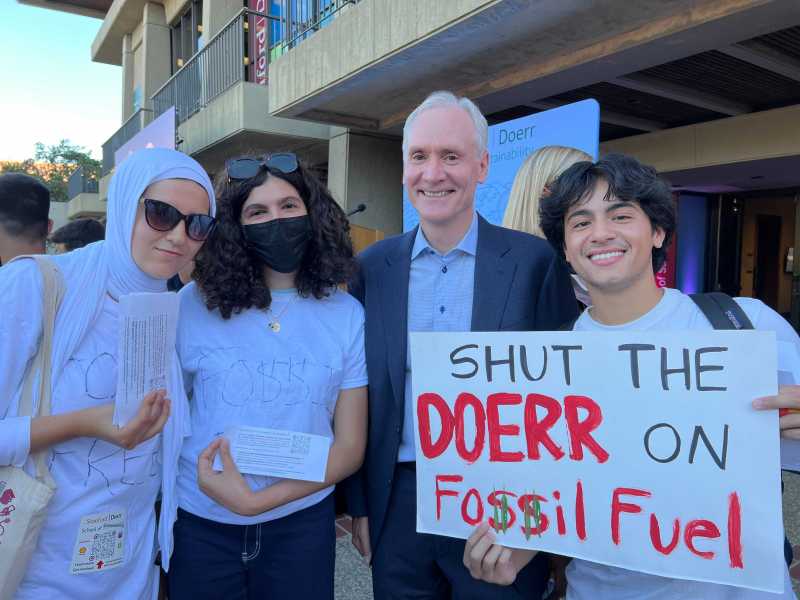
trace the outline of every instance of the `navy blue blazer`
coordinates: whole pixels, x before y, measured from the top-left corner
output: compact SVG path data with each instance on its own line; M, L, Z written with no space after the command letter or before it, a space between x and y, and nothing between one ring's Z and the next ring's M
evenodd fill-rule
M403 424L407 343L407 306L411 252L417 229L376 243L359 254L359 270L349 290L365 307L365 347L369 384L369 419L368 440L363 467L346 483L348 508L352 516L369 516L370 537L373 553L378 544L387 510ZM479 216L471 329L475 331L501 331L554 330L577 316L577 304L566 268L546 241L531 235L493 225Z

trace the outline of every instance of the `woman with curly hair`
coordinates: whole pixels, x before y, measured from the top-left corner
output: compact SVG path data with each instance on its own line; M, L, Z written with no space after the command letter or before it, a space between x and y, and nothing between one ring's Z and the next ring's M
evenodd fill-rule
M242 158L229 161L218 183L218 226L197 260L193 282L180 291L181 317L178 333L178 349L188 389L192 390L191 433L182 450L177 486L179 507L169 585L171 600L213 598L333 598L335 539L333 486L361 467L366 440L366 372L364 352L364 319L362 305L337 287L349 279L355 267L347 217L322 185L291 153L281 153L262 158ZM322 483L239 473L232 457L228 439L220 435L242 425L326 436L331 443ZM216 457L221 460L222 472L212 468Z

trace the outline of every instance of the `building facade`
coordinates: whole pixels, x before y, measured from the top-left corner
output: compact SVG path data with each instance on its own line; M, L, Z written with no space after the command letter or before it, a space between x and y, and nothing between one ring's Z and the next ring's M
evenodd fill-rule
M754 295L800 324L800 265L792 260L798 237L800 185L800 4L795 0L537 0L165 0L161 2L141 0L19 0L25 3L82 12L104 19L92 49L93 60L121 66L123 75L122 126L104 147L104 172L113 169L113 152L170 106L175 106L178 148L196 157L213 175L229 157L244 152L295 151L319 170L346 211L365 203L366 210L352 217L361 245L402 229L401 130L405 117L431 90L448 89L475 99L492 124L592 97L601 107L601 152L623 151L655 166L672 183L680 204L675 283L686 291L722 290L735 295ZM99 184L102 199L107 180Z

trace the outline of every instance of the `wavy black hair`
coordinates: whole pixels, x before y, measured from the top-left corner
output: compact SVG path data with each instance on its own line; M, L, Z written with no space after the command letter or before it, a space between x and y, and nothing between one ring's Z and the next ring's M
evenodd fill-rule
M566 215L572 207L585 201L600 180L606 181L608 185L606 200L614 199L638 204L649 219L653 230L661 229L665 235L661 248L652 248L652 266L654 273L660 269L666 259L666 253L676 227L676 208L669 185L660 177L654 168L643 164L634 158L623 154L610 154L597 162L577 162L563 172L549 188L550 194L541 199L539 215L541 227L546 237L559 255L565 260L565 239L564 228Z
M256 176L246 180L229 180L226 168L219 174L215 185L217 201L217 226L198 254L193 275L209 310L218 309L223 318L228 319L231 315L252 307L266 309L271 305L271 295L263 275L264 262L248 250L240 220L242 208L252 190L266 182L269 177L279 178L293 186L304 203L310 219L312 236L296 277L296 285L299 295L306 297L313 296L319 299L329 295L334 287L349 280L355 271L356 266L347 217L326 188L306 166L298 163L298 168L290 173L263 167ZM246 156L241 158L261 159L261 157Z

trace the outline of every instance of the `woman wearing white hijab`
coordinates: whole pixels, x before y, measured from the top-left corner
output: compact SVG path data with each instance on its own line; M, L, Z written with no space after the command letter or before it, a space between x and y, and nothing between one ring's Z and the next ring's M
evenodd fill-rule
M118 298L126 293L166 291L166 280L192 260L214 225L215 203L212 186L202 166L186 155L167 149L146 149L131 156L117 169L109 189L106 239L70 253L51 258L63 275L66 291L55 321L52 351L52 417L17 417L22 382L28 361L35 355L42 329L42 280L34 260L19 260L0 269L0 465L23 466L33 474L31 453L49 448L47 464L58 486L25 576L17 592L17 599L104 598L155 598L158 579L154 561L155 518L153 504L164 479L162 514L158 538L167 564L171 548L171 531L176 509L173 488L180 445L188 432L186 400L176 354L170 356L168 389L147 394L137 417L120 430L111 425L116 382ZM97 519L106 519L122 525L106 547L89 548L77 542L80 528ZM92 570L86 569L93 552L106 560L97 560Z

